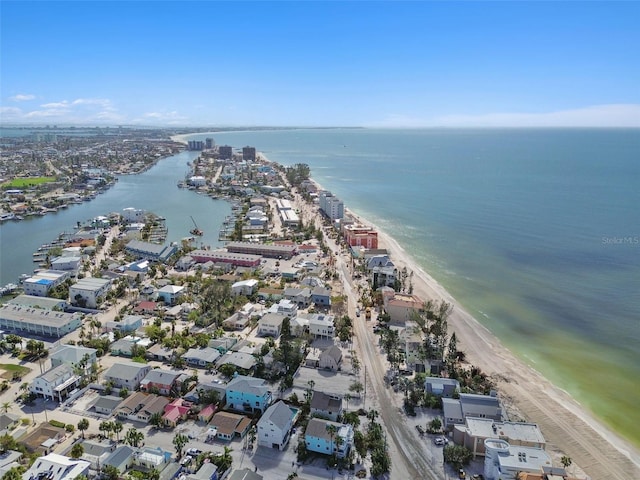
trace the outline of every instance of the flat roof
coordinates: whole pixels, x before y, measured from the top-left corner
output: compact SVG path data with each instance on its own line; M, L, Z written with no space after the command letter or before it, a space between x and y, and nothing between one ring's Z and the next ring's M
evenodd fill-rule
M0 305L0 319L7 321L23 322L36 324L49 327L59 328L69 323L78 319L79 314L75 313L69 313L25 307L13 304Z

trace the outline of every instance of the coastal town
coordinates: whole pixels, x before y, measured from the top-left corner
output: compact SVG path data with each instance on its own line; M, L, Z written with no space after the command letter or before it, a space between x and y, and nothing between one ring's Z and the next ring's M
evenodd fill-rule
M5 142L0 161L2 191L0 219L7 221L50 213L72 202L89 201L117 181L118 176L143 172L165 157L186 149L199 152L188 174L174 186L230 202L233 211L218 231L224 248L205 247L197 241L203 232L195 221L189 237L169 243L162 213L132 207L81 222L63 236L52 231L52 241L33 254L39 268L4 291L0 307L1 437L0 474L7 479L71 480L79 478L171 480L365 478L413 479L570 480L590 478L567 451L572 445L548 444L544 430L500 389L500 380L469 361L464 342L449 321L456 306L444 299L424 295L417 270L374 226L350 211L339 197L314 182L308 164L284 166L271 162L254 147L217 146L213 137L186 141L160 133L114 130L93 136L73 137L49 133Z

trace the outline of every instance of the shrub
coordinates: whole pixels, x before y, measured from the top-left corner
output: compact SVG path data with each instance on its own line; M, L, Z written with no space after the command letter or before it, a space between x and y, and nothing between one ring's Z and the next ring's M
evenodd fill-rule
M52 420L49 421L50 425L55 426L53 427L65 428L66 426L66 424L57 420L52 419Z

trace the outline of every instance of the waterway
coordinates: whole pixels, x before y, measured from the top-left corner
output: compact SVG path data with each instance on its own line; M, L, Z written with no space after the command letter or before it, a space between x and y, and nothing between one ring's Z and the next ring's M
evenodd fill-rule
M189 232L193 227L192 216L204 235L197 240L197 246L209 245L213 248L223 245L218 240L218 234L225 217L231 214L230 204L223 200L215 200L187 189L178 189L177 184L189 170L188 163L198 156L198 152L186 151L161 160L154 166L142 174L121 176L113 187L90 202L71 205L66 209L41 217L33 217L18 221L10 221L0 225L0 285L15 282L22 273L30 273L38 266L32 262L32 253L43 244L50 243L62 232L72 232L77 223L129 207L143 209L165 218L168 229L167 243L191 236Z

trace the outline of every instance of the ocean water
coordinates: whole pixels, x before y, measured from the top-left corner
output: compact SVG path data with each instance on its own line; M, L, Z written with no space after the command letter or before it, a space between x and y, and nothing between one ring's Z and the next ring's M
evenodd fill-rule
M491 330L520 357L574 397L618 433L640 446L640 409L636 408L640 392L640 171L640 129L461 129L399 130L329 129L217 133L192 136L196 138L214 137L216 143L239 147L251 144L274 161L287 165L300 162L310 164L313 178L340 197L350 209L372 221L395 238L423 269L439 281L466 309Z

